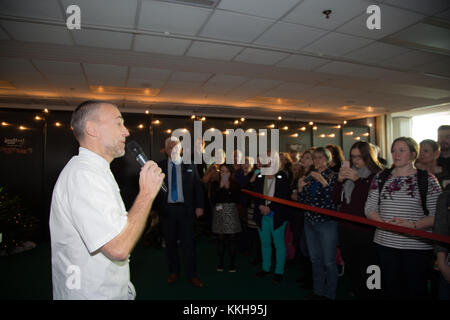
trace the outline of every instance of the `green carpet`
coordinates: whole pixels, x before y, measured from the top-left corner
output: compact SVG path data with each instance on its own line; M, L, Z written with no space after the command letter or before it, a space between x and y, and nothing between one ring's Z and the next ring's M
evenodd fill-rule
M278 284L273 283L271 277L260 279L254 275L261 267L251 265L252 257L237 254L237 273L227 273L227 263L224 272L216 272L217 261L214 240L202 236L197 241L197 260L199 277L206 285L202 288L195 288L187 280L182 270L180 279L172 285L167 284L168 272L165 253L163 248L150 248L139 244L132 254L130 260L131 280L136 287L137 295L137 300L257 300L301 300L312 292L301 289L295 281L303 273L299 265L296 261L286 264L284 278L282 282ZM49 243L40 243L35 249L15 255L0 258L0 299L51 299L52 295L51 282L51 256ZM349 294L347 279L345 275L339 278L337 300L347 300L352 298Z

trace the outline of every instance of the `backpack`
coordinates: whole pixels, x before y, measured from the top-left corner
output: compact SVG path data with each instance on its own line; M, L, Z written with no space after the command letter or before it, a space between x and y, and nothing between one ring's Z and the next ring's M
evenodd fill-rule
M422 207L425 214L427 216L430 214L426 206L426 201L428 190L428 172L425 170L417 169L417 173L418 187L421 200ZM380 205L381 199L381 193L385 183L391 173L391 169L387 168L380 172L378 184L379 186L379 194L378 205Z

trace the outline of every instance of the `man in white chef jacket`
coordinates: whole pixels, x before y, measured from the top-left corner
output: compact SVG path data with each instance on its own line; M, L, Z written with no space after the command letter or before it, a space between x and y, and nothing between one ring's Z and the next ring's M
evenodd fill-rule
M72 115L71 125L75 136L80 145L79 154L71 158L60 174L53 191L50 216L53 299L135 299L135 290L130 281L129 264L128 257L142 234L152 205L164 178L160 168L152 161L147 162L141 169L139 179L139 192L132 207L127 213L120 194L119 188L109 167L112 160L125 154L125 141L129 133L120 112L115 105L105 101L85 101L76 108Z

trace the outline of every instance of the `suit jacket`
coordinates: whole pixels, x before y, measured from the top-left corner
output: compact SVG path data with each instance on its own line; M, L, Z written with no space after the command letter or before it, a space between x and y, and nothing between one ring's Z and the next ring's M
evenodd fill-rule
M280 171L275 175L274 179L276 179L275 185L274 198L280 198L290 200L291 191L289 184L289 180L285 172ZM275 202L271 202L268 206L274 213L274 229L276 229L282 225L286 221L290 219L291 212L290 208L284 205ZM259 209L259 205L265 205L265 200L260 198L255 198L254 220L260 228L261 226L262 215ZM253 186L253 190L258 193L264 194L264 177L260 173L257 177Z
M204 192L202 181L201 183L196 167L194 164L187 164L181 163L182 183L184 202L186 209L193 214L196 208L200 208L204 209L205 205ZM156 199L157 201L157 206L160 212L160 214L164 214L164 210L168 203L168 192L164 192L161 188ZM168 162L166 158L165 160L158 162L158 165L161 169L165 176L164 182L169 189L168 176Z

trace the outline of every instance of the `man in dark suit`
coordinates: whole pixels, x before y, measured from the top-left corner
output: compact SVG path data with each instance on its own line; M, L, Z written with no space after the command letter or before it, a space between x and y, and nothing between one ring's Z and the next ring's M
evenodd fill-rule
M168 279L168 283L172 283L176 281L179 275L180 266L177 247L177 240L179 239L181 243L185 272L190 282L196 287L202 287L203 283L198 278L196 267L196 259L194 233L195 218L202 216L205 203L203 187L194 164L186 164L182 163L181 154L182 150L180 140L174 137L166 138L165 149L168 159L157 163L161 169L165 174L165 183L167 187L167 192L160 191L158 198L158 204L163 233L166 245L166 251L170 274Z

